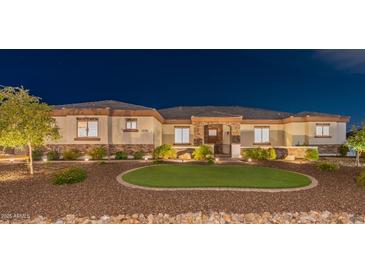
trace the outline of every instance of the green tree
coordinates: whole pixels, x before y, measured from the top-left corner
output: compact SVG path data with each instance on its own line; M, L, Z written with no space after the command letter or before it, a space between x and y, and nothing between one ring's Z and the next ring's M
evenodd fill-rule
M354 134L350 137L349 137L347 141L347 145L352 149L356 151L356 166L360 166L360 157L361 153L365 152L365 126L360 130L359 130L356 128L354 128Z
M55 121L52 117L52 108L45 103L42 103L38 97L29 95L29 90L27 90L22 87L5 87L0 90L0 146L9 147L28 148L29 166L29 170L30 174L33 174L33 161L32 152L34 147L43 145L48 140L54 140L59 138L59 131L55 124Z

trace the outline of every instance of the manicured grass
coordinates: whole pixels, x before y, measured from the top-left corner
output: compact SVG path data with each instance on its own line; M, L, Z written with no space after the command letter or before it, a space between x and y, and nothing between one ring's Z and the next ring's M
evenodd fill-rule
M263 167L246 166L210 165L212 166L196 165L171 165L167 164L165 165L151 166L133 171L124 175L123 180L132 184L149 187L174 188L214 187L250 188L292 188L308 186L311 182L308 177L288 171Z

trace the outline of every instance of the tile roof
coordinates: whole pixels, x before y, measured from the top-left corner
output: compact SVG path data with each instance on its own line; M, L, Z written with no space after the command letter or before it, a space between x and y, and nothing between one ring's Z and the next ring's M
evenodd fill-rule
M55 109L68 108L88 109L97 108L109 108L113 110L119 109L124 110L133 110L152 109L147 107L127 103L113 100L105 100L103 101L88 102L69 104L62 105L58 105L54 106Z
M193 116L200 117L237 117L241 116L245 119L282 119L294 115L290 113L274 111L262 109L254 108L250 108L238 106L193 106L179 106L181 107L176 107L161 109L158 110L163 117L167 119L189 119Z
M313 116L338 117L342 117L341 115L313 112L301 112L296 114L285 112L275 111L257 108L253 108L238 106L180 106L176 107L167 108L156 110L166 119L191 119L192 116L197 117L241 117L244 119L268 119L272 120L279 119L283 119L292 116L298 117ZM113 100L102 100L104 101L87 102L52 106L56 109L68 108L71 109L73 108L78 109L109 108L112 110L142 110L155 109Z

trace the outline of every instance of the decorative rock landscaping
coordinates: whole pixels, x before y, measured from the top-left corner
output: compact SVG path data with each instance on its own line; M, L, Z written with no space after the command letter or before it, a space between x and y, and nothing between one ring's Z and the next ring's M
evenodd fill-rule
M315 163L290 163L278 161L256 162L252 165L277 168L306 174L318 179L319 185L312 189L296 192L266 193L262 192L202 191L164 191L160 192L126 187L116 181L116 177L125 171L152 164L144 161L114 161L101 164L97 162L51 162L35 164L35 176L29 176L25 163L0 164L0 221L5 222L20 222L24 223L41 221L53 223L57 221L64 222L65 215L74 214L68 217L74 222L76 217L88 217L95 216L92 221L97 223L102 216L107 215L112 219L118 216L131 216L136 213L143 214L146 218L151 214L160 217L159 213L166 214L171 218L190 212L201 212L207 216L214 212L224 212L256 218L264 212L279 213L272 217L274 221L283 218L282 223L286 220L297 221L296 212L312 212L311 216L303 214L302 221L310 222L317 219L315 212L331 212L330 216L324 222L337 222L338 218L356 223L362 221L361 216L365 216L365 187L357 186L355 178L362 172L360 168L343 166L336 172L320 171ZM87 171L87 179L81 183L66 185L55 185L51 183L55 172L70 167L81 167ZM318 222L322 222L323 216L318 218ZM293 218L289 218L289 214L293 214ZM109 219L105 216L104 223ZM37 220L38 216L45 217Z
M55 224L365 224L365 215L360 215L345 213L333 213L326 211L321 212L313 211L309 212L291 213L287 212L279 213L273 213L265 212L260 214L256 213L238 214L213 212L209 214L203 214L202 212L181 214L177 215L161 214L151 214L147 215L141 214L131 214L112 216L103 216L97 219L95 216L89 217L77 217L74 215L70 215L54 220L40 216L32 219L8 220L0 220L0 224L13 223L48 224L54 223Z

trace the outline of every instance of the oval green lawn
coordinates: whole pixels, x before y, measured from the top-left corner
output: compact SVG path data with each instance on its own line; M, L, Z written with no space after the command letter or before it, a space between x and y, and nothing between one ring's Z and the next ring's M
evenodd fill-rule
M303 175L283 170L263 167L249 166L205 165L178 165L164 164L138 169L127 173L123 176L123 180L129 183L141 186L161 188L191 188L218 187L241 188L294 188L307 186L312 182L309 178Z

